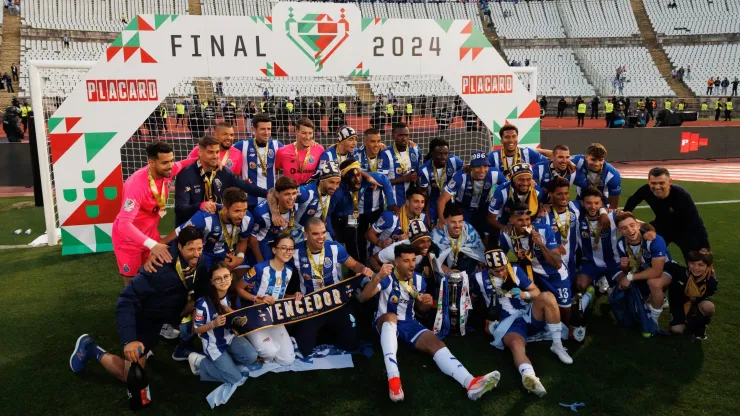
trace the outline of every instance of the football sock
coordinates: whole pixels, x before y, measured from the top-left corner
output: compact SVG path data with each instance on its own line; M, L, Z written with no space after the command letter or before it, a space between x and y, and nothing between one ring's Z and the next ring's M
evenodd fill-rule
M585 312L590 303L591 299L591 294L589 293L584 293L582 296L581 305L581 309Z
M653 304L649 304L649 308L651 315L651 317L657 325L659 318L662 312L662 308L658 309L656 309L651 305Z
M381 345L384 356L384 362L386 367L388 379L401 376L398 369L396 355L398 347L397 332L397 324L390 322L384 322L381 327L381 333L380 337Z
M106 352L106 351L98 346L93 342L89 343L86 347L86 351L89 356L93 356L97 359L96 360L100 361L100 360Z
M535 376L535 372L532 365L527 363L523 364L521 364L518 369L521 375L529 374L530 375Z
M559 322L555 324L552 324L548 323L547 326L552 336L552 339L553 345L562 345L562 338L561 340L562 332L561 323Z
M465 388L467 389L474 378L465 368L451 353L447 347L444 347L436 352L433 357L435 362L442 372L452 377Z

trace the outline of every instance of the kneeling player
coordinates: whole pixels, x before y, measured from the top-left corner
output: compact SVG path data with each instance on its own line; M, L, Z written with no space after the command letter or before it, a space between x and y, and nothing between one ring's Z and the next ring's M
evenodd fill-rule
M361 301L366 301L380 293L376 315L376 326L380 334L381 342L389 383L389 393L392 401L399 401L404 399L397 362L396 354L398 346L398 337L409 345L420 351L430 354L439 368L446 374L452 377L467 389L468 398L475 401L498 384L500 374L496 371L474 378L451 353L444 343L415 319L414 305L420 310L429 310L433 304L432 296L424 293L426 286L421 275L414 272L416 252L410 245L402 244L395 247L394 251L395 257L393 266L386 263L365 287L360 295Z
M713 267L713 255L709 249L704 248L697 251L690 251L687 255L688 268L672 262L667 263L665 267L666 272L672 276L672 281L669 289L671 302L669 307L671 319L670 323L672 333L683 334L687 327L694 333L694 337L702 340L706 339L706 327L710 323L715 310L715 305L708 299L717 291L718 283Z
M547 393L536 374L526 354L526 340L529 335L533 335L547 327L552 337L551 351L564 363L569 364L574 362L562 345L561 332L560 309L554 295L549 292L540 292L521 267L512 267L502 249L494 249L485 253L487 268L475 274L472 283L473 293L483 297L488 308L495 308L492 312L499 320L498 324L487 324L487 331L495 337L494 345L501 350L505 346L512 351L514 362L522 376L522 383L527 390L541 397Z

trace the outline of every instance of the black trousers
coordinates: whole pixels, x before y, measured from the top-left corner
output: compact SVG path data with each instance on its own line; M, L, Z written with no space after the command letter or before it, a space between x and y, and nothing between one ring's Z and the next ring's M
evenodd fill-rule
M564 114L564 109L558 109L557 112L556 118L562 118Z
M721 114L721 110L720 109L716 109L715 112L715 121L719 121L720 115Z
M304 357L310 355L319 340L323 342L331 343L337 347L346 351L353 351L359 349L356 324L351 313L352 305L348 304L332 312L291 325L286 326L295 339L297 343L299 350Z
M595 117L597 120L598 116L598 108L592 108L591 110L591 114L590 118L594 119Z
M725 110L725 121L731 121L731 110Z
M360 248L357 237L358 231L358 227L352 227L348 226L348 222L349 216L332 216L331 218L332 224L335 234L336 241L345 246L345 248L350 256L355 259L359 259Z
M583 126L585 121L585 113L578 113L577 116L578 123L577 125L579 126Z
M672 243L676 244L681 251L685 261L687 261L687 254L691 251L697 251L702 248L710 249L710 245L707 233L689 231L684 234L677 236L667 232L663 233L660 231L665 231L655 226L657 234L663 237L667 247Z
M358 259L362 264L367 265L368 255L366 233L370 226L378 220L384 211L380 209L370 213L360 214L359 219L359 225L357 231L357 244L360 252Z

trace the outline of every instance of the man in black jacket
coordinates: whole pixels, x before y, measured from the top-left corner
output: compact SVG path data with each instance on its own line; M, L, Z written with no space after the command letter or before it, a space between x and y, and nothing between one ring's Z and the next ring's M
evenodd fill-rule
M196 279L208 279L201 257L203 245L202 233L192 226L181 230L176 243L171 246L172 262L166 264L154 273L149 273L142 268L130 284L126 286L119 296L116 308L117 323L120 341L124 348L124 358L108 353L97 345L89 335L85 334L79 337L70 360L71 371L78 372L84 370L87 358L95 357L108 372L125 383L131 362L138 361L140 365L145 366L147 353L157 344L160 330L163 324L177 325L182 317L192 313L194 302L193 295Z
M655 218L651 223L655 228L656 233L664 238L667 247L672 241L680 248L685 259L690 251L710 248L707 230L689 193L683 187L673 184L668 170L662 167L656 167L650 170L648 178L648 184L641 186L627 201L623 210L632 212L639 203L646 201L655 214Z
M211 136L205 136L199 140L198 161L184 169L177 175L175 191L175 215L176 225L184 224L199 210L205 210L211 213L216 213L216 204L222 203L222 192L226 189L232 187L240 188L250 195L265 198L268 191L238 177L229 169L225 167L220 167L219 157L220 151L220 142Z

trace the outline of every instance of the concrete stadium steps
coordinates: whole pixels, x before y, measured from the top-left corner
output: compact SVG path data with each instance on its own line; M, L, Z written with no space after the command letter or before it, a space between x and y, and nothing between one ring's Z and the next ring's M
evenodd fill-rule
M673 79L672 74L673 67L664 50L658 42L655 31L651 23L644 5L643 0L630 0L633 12L642 36L644 40L644 45L648 50L656 66L669 86L678 97L695 97L693 91L686 86L683 82Z
M195 92L197 95L201 104L207 101L215 99L214 87L212 79L204 78L206 79L196 79L194 82Z
M498 36L495 30L495 26L489 26L483 13L483 11L478 8L479 17L481 21L483 26L483 30L484 34L487 38L504 60L508 63L509 61L505 53ZM476 5L477 8L477 2Z
M188 0L188 13L191 15L202 15L201 0Z
M375 101L375 96L368 82L367 77L354 76L349 79L354 82L361 82L354 85L355 89L363 104L372 105Z
M3 23L2 27L3 33L3 38L2 47L0 47L0 76L6 72L10 73L11 64L15 63L19 68L19 73L28 69L20 67L20 43L21 37L20 33L21 23L20 15L9 15L7 9L3 9ZM18 91L18 81L13 81L13 87L16 93L9 93L4 90L0 93L0 109L4 109L10 105L13 97Z

